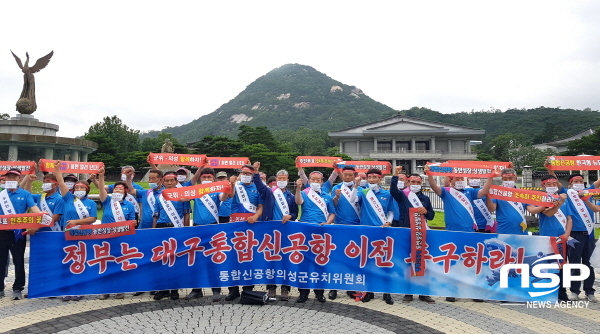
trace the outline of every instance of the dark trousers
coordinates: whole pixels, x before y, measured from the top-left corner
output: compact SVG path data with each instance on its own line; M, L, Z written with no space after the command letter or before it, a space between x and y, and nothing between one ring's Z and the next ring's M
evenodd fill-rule
M288 293L291 289L291 286L287 285L281 285L281 290L284 291L288 291ZM267 284L266 286L267 290L272 290L276 289L277 285L273 284Z
M13 291L23 291L26 281L24 261L24 257L26 245L26 240L25 236L15 241L15 233L11 230L0 231L0 268L4 269L8 264L8 258L9 250L12 255L15 271L15 281L12 287ZM2 280L1 286L4 291L4 280Z
M216 293L220 294L221 292L221 288L211 288L211 289L213 293ZM200 288L194 288L193 287L192 292L202 292L202 289Z
M228 287L229 293L232 293L237 291L239 294L239 286L234 286L232 287ZM254 287L254 285L249 285L251 286L243 286L242 289L244 291L252 291Z
M590 275L583 283L583 289L586 294L594 294L595 290L593 286L595 279L595 273L590 264L590 259L595 247L595 239L589 235L587 231L572 231L570 236L580 242L575 244L575 248L569 247L568 256L569 263L581 263L587 266L590 270ZM571 284L570 290L578 295L581 291L581 281L573 281ZM580 275L580 270L578 269L572 269L572 275Z
M320 296L324 295L324 289L313 289L314 292L316 296ZM306 296L310 293L310 289L298 289L301 296L302 295Z

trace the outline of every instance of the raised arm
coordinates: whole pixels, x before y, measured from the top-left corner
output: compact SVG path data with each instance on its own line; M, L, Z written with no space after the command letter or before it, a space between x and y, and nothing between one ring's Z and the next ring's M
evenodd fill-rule
M428 173L430 169L429 165L425 165L424 170L425 174L427 175L429 184L432 190L439 196L441 196L442 192L442 188L437 184L433 175L428 174Z
M302 205L303 203L303 199L301 194L303 183L303 181L300 177L296 182L295 200L297 205Z
M497 207L497 204L493 202L491 198L490 197L486 197L486 205L489 211L492 212L496 211Z
M309 180L303 168L304 167L298 167L298 175L303 182L303 185L308 185Z
M556 175L555 171L549 168L550 164L548 160L546 160L544 164L544 166L547 170L549 174L549 175L554 176L557 180L558 188L561 189L563 188L563 186L560 181L558 177Z
M64 179L62 173L59 168L60 162L62 161L58 160L54 163L54 175L56 176L59 187L59 189L61 196L65 196L69 191L68 187L67 186L64 181Z
M108 193L105 187L105 179L104 181L105 175L105 171L104 167L103 167L98 170L98 186L100 193L100 202L104 202L108 196Z

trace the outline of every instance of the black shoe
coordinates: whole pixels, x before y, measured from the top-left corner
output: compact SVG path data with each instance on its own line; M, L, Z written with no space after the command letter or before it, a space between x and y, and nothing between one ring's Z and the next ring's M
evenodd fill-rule
M405 303L408 303L413 301L413 295L406 295L404 296L402 301Z
M132 295L135 296L139 296L145 293L143 292L136 292Z
M203 294L201 290L200 291L196 291L192 290L186 297L183 298L186 300L197 299L203 297Z
M355 295L355 291L346 291L346 295L347 294L349 298L353 299L355 298L354 293Z
M232 291L225 297L225 301L232 301L240 297L240 295L239 291Z
M170 299L173 300L178 300L180 296L179 295L178 291L176 289L175 291L171 291L170 294Z
M297 300L296 302L299 303L305 303L308 299L308 295L300 295Z
M337 290L330 290L328 294L328 298L331 300L335 300L337 297Z
M390 294L386 293L384 293L383 296L383 300L389 305L393 305L394 303L394 302Z
M317 302L318 301L322 303L326 302L326 297L325 299L324 295L320 294L322 295L316 295Z
M155 294L159 291L150 291L150 295L157 295Z
M449 302L455 302L456 300L456 298L454 297L446 297L446 301Z
M419 300L432 304L435 303L435 300L434 300L429 296L420 295L419 298Z
M366 292L365 296L362 298L362 302L368 302L374 298L374 293L370 292Z
M153 299L156 300L160 300L169 295L170 293L170 291L166 290L164 291L157 291L154 296Z
M473 302L479 302L480 303L485 301L482 299L473 299Z

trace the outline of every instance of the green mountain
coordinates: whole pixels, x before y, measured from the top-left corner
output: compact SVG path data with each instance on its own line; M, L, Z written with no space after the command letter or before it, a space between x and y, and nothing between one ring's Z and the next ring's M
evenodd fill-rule
M239 125L258 126L267 126L271 131L286 130L295 130L302 127L318 130L337 130L389 117L396 112L391 108L370 98L359 89L342 83L333 79L309 66L297 64L287 64L271 71L253 82L237 96L213 112L181 126L167 128L162 131L171 133L182 142L195 142L208 135L222 135L232 137L236 137ZM156 136L158 132L150 132L144 136Z

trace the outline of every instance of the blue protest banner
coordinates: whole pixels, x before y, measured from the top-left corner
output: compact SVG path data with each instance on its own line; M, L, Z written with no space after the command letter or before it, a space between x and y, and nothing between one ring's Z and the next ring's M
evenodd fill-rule
M41 232L31 237L29 296L33 298L54 296L95 294L260 284L287 284L295 287L413 294L515 301L552 301L557 299L557 290L532 287L521 288L521 273L510 270L507 289L500 287L500 269L504 264L523 263L531 265L537 260L553 253L549 237L508 235L429 230L426 237L427 248L423 255L427 263L424 276L411 277L411 229L384 227L309 224L298 222L269 221L252 224L242 222L191 227L136 230L136 234L109 239L67 241L62 232ZM531 276L527 283L540 279ZM530 293L543 294L533 298Z

